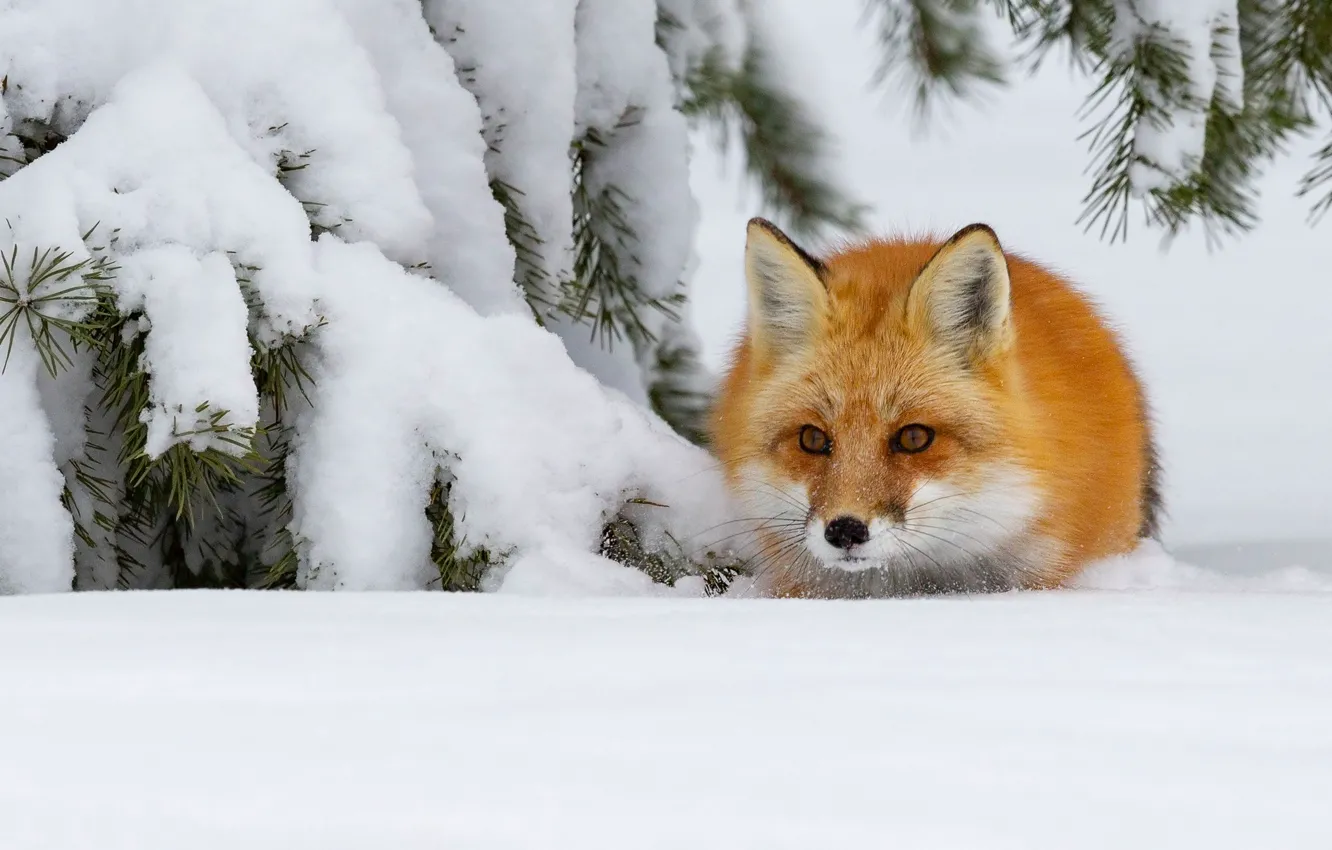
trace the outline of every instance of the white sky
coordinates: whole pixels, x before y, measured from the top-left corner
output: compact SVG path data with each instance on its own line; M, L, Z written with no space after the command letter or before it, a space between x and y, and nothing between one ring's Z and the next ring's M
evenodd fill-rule
M827 0L816 16L799 0L764 0L789 58L788 72L838 139L841 154L834 166L844 182L875 208L875 229L950 232L975 220L993 225L1007 247L1051 265L1077 281L1118 324L1144 374L1157 415L1167 477L1170 540L1189 543L1332 536L1332 217L1311 228L1306 219L1309 204L1293 195L1314 144L1305 144L1266 175L1260 228L1209 253L1200 232L1184 236L1163 254L1159 233L1135 226L1127 244L1109 245L1075 224L1090 180L1084 172L1090 162L1076 114L1089 87L1054 56L1039 74L991 97L982 105L956 105L924 130L914 127L903 98L868 87L876 51L871 33L858 28L861 0ZM709 364L719 368L743 317L742 255L745 219L758 212L757 195L738 191L738 159L724 163L701 138L692 183L701 208L693 307Z

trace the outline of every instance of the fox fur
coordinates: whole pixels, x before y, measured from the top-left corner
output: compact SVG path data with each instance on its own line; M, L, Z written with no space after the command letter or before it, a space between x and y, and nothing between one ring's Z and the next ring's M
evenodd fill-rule
M766 220L753 219L748 226L745 265L749 303L746 328L724 378L711 421L711 440L730 486L755 519L755 565L763 590L777 596L860 597L1058 587L1096 560L1129 551L1144 537L1156 537L1161 507L1156 451L1143 390L1116 334L1068 280L1028 259L1005 252L993 230L981 223L965 227L947 239L874 238L816 259Z

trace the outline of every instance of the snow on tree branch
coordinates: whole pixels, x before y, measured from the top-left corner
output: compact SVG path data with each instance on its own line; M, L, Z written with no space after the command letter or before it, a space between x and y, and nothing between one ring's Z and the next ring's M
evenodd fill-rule
M4 448L0 456L0 534L0 593L50 592L70 589L74 578L72 517L61 505L62 477L54 461L55 440L36 385L40 366L36 352L27 346L19 346L0 377L0 435Z
M689 357L692 338L664 318L653 319L616 352L575 345L591 332L578 316L557 317L554 335L535 321L514 278L520 255L499 183L512 189L536 234L540 267L562 302L573 296L576 175L591 197L614 199L623 230L601 242L633 286L632 303L679 301L693 223L685 129L666 54L656 43L656 5L649 1L541 7L548 15L459 0L408 0L295 0L275 6L260 0L138 0L117 4L54 0L22 10L0 3L0 152L1 247L14 256L66 257L73 266L34 289L45 313L12 333L13 353L0 375L0 430L7 438L0 480L0 591L81 587L293 584L313 588L411 588L440 582L446 563L484 551L490 586L538 581L542 569L581 574L620 570L599 555L607 523L629 521L645 551L671 546L684 564L729 513L712 460L646 411L651 383ZM570 151L594 134L604 143L574 174ZM616 361L611 387L597 381L597 357ZM701 32L732 29L684 21ZM672 393L690 389L675 373Z
M731 139L738 139L745 174L759 190L767 213L799 237L818 238L830 227L853 232L862 229L867 208L854 200L834 175L830 160L829 137L796 92L796 80L782 70L781 51L761 14L762 6L744 1L739 6L747 29L741 52L737 57L719 49L703 55L703 60L685 79L684 111L692 120L712 130L719 151L729 153Z
M1129 168L1130 191L1136 196L1182 183L1198 171L1203 157L1209 113L1214 102L1221 111L1233 115L1243 110L1243 79L1236 0L1197 0L1187 3L1174 3L1163 0L1116 0L1114 26L1111 33L1110 54L1112 63L1133 68L1138 77L1134 82L1144 94L1146 107L1134 127L1133 161Z
M559 302L559 288L572 274L571 204L568 175L568 148L574 133L574 20L576 0L517 5L489 0L424 0L423 7L436 36L453 55L460 81L475 97L481 111L487 149L485 155L487 170L499 191L511 205L525 232L515 240L519 248L517 277L531 303L541 311L548 311Z

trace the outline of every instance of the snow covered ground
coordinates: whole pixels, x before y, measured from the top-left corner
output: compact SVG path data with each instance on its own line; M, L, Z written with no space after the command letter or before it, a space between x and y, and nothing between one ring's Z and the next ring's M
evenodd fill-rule
M731 600L556 600L503 595L156 592L0 598L0 845L9 850L211 850L514 848L904 848L1325 848L1332 845L1332 663L1332 593L1240 592L1217 590L1097 591L862 603Z

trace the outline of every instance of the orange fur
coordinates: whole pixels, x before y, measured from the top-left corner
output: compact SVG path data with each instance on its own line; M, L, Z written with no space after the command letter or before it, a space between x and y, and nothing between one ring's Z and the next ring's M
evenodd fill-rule
M947 590L960 569L1012 566L1011 580L977 580L957 589L1058 586L1093 560L1133 549L1142 534L1154 534L1156 508L1155 455L1142 391L1114 333L1070 283L1032 261L1002 251L987 228L961 230L952 240L879 239L848 247L819 262L805 256L770 224L755 220L750 237L751 318L723 383L712 421L712 442L732 486L742 498L782 510L770 491L782 491L791 509L755 529L771 593L782 595L874 595L864 585L823 579L844 575L811 555L819 540L793 546L794 530L821 529L838 516L876 522L897 539L878 544L901 554L882 568L915 571L912 583L878 580L881 593ZM934 429L934 442L917 455L891 449L897 429L915 422ZM812 454L800 448L799 431L808 424L825 431L833 442L830 455ZM1008 303L1004 321L984 315L984 293L1003 291ZM935 509L916 498L928 485L943 493ZM930 304L956 304L955 313L929 313ZM973 289L991 271L994 288ZM763 295L774 279L777 295Z

